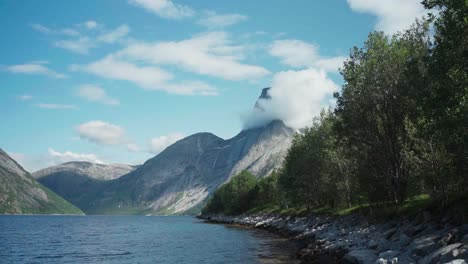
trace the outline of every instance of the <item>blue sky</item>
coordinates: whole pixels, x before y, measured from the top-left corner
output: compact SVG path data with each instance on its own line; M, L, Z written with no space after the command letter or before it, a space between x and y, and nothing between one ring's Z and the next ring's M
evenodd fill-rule
M178 139L197 132L207 131L224 138L232 137L245 127L256 125L259 119L280 118L293 127L305 126L321 108L333 104L331 94L340 88L342 81L337 71L353 45L361 46L370 31L377 29L391 33L408 27L424 11L417 0L383 1L379 0L279 1L112 0L88 1L28 1L0 0L0 25L3 37L0 43L0 101L3 111L0 133L0 146L30 171L70 160L85 160L101 162L140 163L153 156ZM259 116L251 111L262 87L273 86L274 100L266 106L268 116Z

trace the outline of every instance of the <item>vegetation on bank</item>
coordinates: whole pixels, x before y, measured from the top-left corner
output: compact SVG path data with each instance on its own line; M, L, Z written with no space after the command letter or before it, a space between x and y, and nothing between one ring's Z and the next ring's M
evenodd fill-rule
M250 172L243 172L218 189L202 211L206 214L211 213L238 214L248 212L262 211L291 214L318 212L345 214L358 210L364 210L381 216L406 213L419 208L435 204L442 207L447 206L453 199L462 196L465 202L468 188L468 105L468 2L461 0L427 0L423 2L427 9L438 10L438 16L417 22L408 30L389 36L381 32L372 32L361 48L354 47L340 72L345 80L342 90L334 95L337 101L335 109L325 110L302 134L297 134L287 155L282 169L265 178L257 180ZM435 27L430 30L431 23Z

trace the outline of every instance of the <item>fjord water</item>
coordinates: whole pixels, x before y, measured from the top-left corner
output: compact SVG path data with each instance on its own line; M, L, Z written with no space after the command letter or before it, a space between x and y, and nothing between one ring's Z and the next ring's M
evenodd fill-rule
M206 224L195 218L184 216L60 216L51 215L45 216L17 216L1 215L0 220L0 263L7 263L290 263L294 261L293 256L294 250L292 245L283 239L263 231L213 224Z

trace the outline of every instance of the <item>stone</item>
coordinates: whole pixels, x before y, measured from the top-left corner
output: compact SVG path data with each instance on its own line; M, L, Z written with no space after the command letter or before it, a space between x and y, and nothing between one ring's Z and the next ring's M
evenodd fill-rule
M398 256L400 253L399 251L395 251L389 250L384 252L383 252L379 254L380 259L381 258L388 259L392 259Z
M383 236L388 240L397 232L397 228L392 228L383 233Z
M453 260L449 262L444 263L446 264L467 264L467 262L465 260L461 259L455 259L457 260Z
M343 258L342 263L345 264L374 264L376 259L377 259L377 255L375 250L364 249L360 249L358 250L354 250L347 253Z
M398 240L397 245L400 247L404 247L408 245L412 240L410 237L405 234L401 234Z
M383 258L379 258L375 263L376 264L388 264L388 261L387 260Z
M437 242L439 238L439 236L434 234L424 236L420 237L413 240L408 247L408 251L413 255L418 256L426 256L428 255L437 248Z
M453 243L455 244L448 245L441 248L440 248L432 253L423 258L420 262L422 264L426 264L439 263L442 259L445 263L452 260L456 257L451 252L462 245L461 243Z

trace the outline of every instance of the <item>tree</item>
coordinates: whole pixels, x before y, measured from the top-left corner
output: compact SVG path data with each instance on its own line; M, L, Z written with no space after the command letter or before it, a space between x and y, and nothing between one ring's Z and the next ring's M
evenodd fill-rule
M415 110L415 98L408 96L408 92L417 88L408 78L409 65L418 64L424 61L428 44L427 39L427 23L417 23L414 27L403 34L399 33L390 38L382 32L372 32L362 48L354 48L351 52L350 57L345 63L342 72L345 82L341 92L336 94L337 101L336 114L341 120L340 130L342 137L346 137L352 147L356 148L359 156L359 173L361 177L361 183L366 184L369 190L368 194L370 201L391 200L396 203L401 203L406 199L409 168L405 155L405 148L410 142L407 131L406 120Z
M468 2L464 0L427 0L423 2L427 9L436 9L439 14L433 17L435 33L433 46L429 62L429 74L430 78L427 86L422 87L420 95L421 99L421 111L424 115L424 125L421 130L421 137L424 137L427 143L422 152L426 158L422 160L429 166L434 166L433 173L437 173L436 177L442 179L433 179L428 182L436 197L448 201L448 192L459 192L468 189L468 129Z
M245 211L251 207L253 200L253 191L256 184L256 179L254 175L247 171L243 171L232 178L230 182L223 185L217 190L215 192L212 197L203 210L203 214L214 213L235 214L239 214Z

